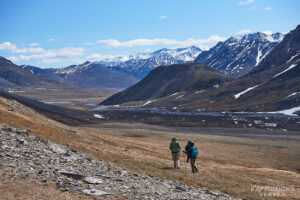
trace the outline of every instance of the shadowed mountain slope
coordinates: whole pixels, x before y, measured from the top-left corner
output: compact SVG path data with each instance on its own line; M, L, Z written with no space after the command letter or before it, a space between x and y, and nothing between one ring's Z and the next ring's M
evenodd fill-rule
M220 85L230 80L223 74L212 68L196 63L188 63L186 64L178 64L167 66L161 66L153 70L142 80L136 84L130 87L125 90L114 95L101 103L101 104L106 105L119 104L132 101L139 101L158 98L166 96L183 91L196 91Z
M2 85L2 88L9 87L38 87L53 88L66 87L61 84L55 81L47 79L47 78L34 74L26 70L21 68L10 61L2 57L0 57L0 88Z

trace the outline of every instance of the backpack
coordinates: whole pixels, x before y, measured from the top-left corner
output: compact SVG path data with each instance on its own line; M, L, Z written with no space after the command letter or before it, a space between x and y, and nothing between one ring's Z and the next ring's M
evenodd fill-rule
M191 150L191 158L197 158L198 154L198 151L196 147L192 147Z

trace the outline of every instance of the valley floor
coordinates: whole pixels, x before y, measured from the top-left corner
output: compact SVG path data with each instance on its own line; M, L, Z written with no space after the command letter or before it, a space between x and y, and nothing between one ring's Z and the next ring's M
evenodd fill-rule
M23 129L28 129L30 133L46 140L65 145L86 153L91 154L97 159L103 159L112 165L115 169L124 170L134 173L153 176L165 179L177 181L190 185L227 193L235 197L253 199L298 199L300 195L300 148L299 135L295 135L296 140L274 140L205 134L190 133L183 130L176 130L164 127L139 123L129 123L125 122L119 123L104 123L92 126L70 127L49 119L15 102L0 98L0 122L6 124ZM183 148L188 140L194 140L199 152L197 163L200 170L198 174L192 174L188 164L184 163L185 157L181 154L181 169L173 171L171 157L168 147L170 139L175 136L181 143ZM4 191L2 186L0 190Z

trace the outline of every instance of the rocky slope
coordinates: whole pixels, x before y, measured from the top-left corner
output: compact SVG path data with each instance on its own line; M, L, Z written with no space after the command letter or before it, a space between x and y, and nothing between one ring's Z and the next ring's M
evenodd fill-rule
M96 160L87 155L64 146L40 139L29 135L28 131L9 127L5 125L0 125L0 153L1 163L0 175L11 178L32 179L39 179L44 183L50 181L56 183L56 186L63 191L68 191L72 193L81 192L90 195L100 196L112 194L118 196L124 196L130 199L206 199L214 199L218 200L233 199L228 195L199 188L189 186L176 182L164 180L151 176L145 176L129 173L125 171L118 171L111 169L110 165L103 161Z
M179 92L186 91L197 91L205 89L214 87L218 87L229 80L225 75L212 68L196 63L188 63L184 64L178 64L167 66L161 66L155 69L148 74L143 80L121 92L118 93L112 96L101 103L103 105L110 105L119 104L132 101L137 101L152 100L174 94Z
M281 42L284 37L284 35L280 33L276 33L271 35L264 34L264 33L259 32L257 33L249 34L241 36L235 37L231 37L224 42L220 42L215 46L208 51L203 51L195 60L195 61L212 67L220 71L233 78L241 77L246 74L254 68L259 65L262 59L271 52L274 47L276 47L279 42Z

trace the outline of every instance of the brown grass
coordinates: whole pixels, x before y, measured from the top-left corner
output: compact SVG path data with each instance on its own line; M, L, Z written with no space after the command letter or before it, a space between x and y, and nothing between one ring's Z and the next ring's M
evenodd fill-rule
M9 102L1 98L1 103L0 110L0 122L30 130L32 134L36 135L44 139L70 146L76 149L93 155L97 158L106 160L116 168L124 169L135 173L153 175L167 179L179 181L191 185L205 187L212 190L216 190L228 193L233 196L251 199L295 199L300 198L300 177L299 173L300 159L300 144L295 142L271 141L262 141L254 139L250 139L216 136L192 134L174 133L164 129L151 126L130 124L125 128L114 124L110 126L101 126L93 128L83 127L69 127L48 119L44 118L38 114L30 114L14 107L15 112L8 111ZM198 174L192 174L188 164L182 164L181 169L174 171L171 167L172 165L170 153L168 149L169 141L175 135L180 141L183 147L189 139L193 139L198 147L199 153L199 158L197 164L200 170ZM286 190L281 192L253 191L253 187L259 186L280 187L293 187L293 191ZM72 132L71 129L76 129L86 137L81 137ZM185 159L182 155L181 162Z
M56 188L56 186L52 182L42 183L37 180L12 179L5 178L0 176L0 200L95 200L97 199L102 200L125 199L123 198L118 198L110 195L99 197L90 196L79 193L63 192Z

